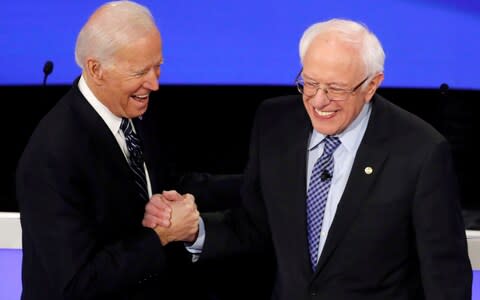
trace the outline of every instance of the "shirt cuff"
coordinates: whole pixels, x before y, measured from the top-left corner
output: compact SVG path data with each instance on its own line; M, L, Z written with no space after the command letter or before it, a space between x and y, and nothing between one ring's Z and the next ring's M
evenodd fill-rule
M205 238L205 228L204 223L202 218L200 216L199 221L199 230L197 238L193 243L184 243L185 247L188 252L192 253L192 262L194 262L198 261L199 257L203 249Z

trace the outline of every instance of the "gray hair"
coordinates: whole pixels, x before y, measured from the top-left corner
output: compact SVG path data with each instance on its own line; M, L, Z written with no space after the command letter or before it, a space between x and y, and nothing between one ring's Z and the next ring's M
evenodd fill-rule
M385 54L381 44L377 37L363 24L354 21L343 19L332 19L324 22L315 23L305 30L299 44L299 51L301 63L303 64L304 56L308 48L316 37L327 34L334 33L338 39L352 45L354 47L359 50L359 54L364 63L367 75L369 76L374 74L383 72L384 68Z
M120 48L154 30L158 30L150 10L146 7L131 1L125 1L114 1L106 3L97 9L82 28L77 37L75 52L75 59L78 66L83 69L87 57L92 57L107 65L111 64L115 54Z

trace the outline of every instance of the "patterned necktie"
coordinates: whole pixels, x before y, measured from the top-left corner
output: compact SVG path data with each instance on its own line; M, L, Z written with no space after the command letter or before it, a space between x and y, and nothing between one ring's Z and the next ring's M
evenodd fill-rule
M148 194L145 171L144 168L143 152L142 151L139 138L133 130L131 122L126 118L122 118L122 121L120 127L124 134L127 147L129 154L129 163L134 175L135 183L138 188L139 193L142 198L146 201L149 199Z
M333 156L332 154L341 142L338 137L327 136L324 140L324 150L322 155L316 162L313 168L307 193L307 231L309 246L310 258L313 271L316 267L319 248L320 233L322 226L326 203L334 167Z

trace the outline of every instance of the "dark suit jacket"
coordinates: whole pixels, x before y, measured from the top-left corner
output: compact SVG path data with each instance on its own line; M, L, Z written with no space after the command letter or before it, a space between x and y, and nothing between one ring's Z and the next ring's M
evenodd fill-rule
M174 297L201 296L200 288L194 284L199 281L193 273L183 243L163 247L153 230L141 226L146 201L139 199L131 170L117 142L105 123L81 94L76 81L73 87L39 123L23 153L19 162L16 177L16 191L20 209L23 238L23 261L22 270L23 290L22 299L153 299L170 299ZM153 193L175 187L165 147L156 147L156 141L163 141L162 136L148 128L148 113L142 122L135 122L136 128L142 138L145 158L149 172Z
M272 299L324 299L347 300L366 299L370 300L421 299L439 300L444 299L470 299L472 275L468 254L457 186L447 141L427 123L376 95L373 100L371 117L355 158L351 173L340 202L316 271L310 269L306 231L306 163L308 140L312 127L300 96L281 97L264 102L258 110L252 133L250 155L244 179L243 209L233 210L228 214L204 215L206 238L200 261L273 246L277 269ZM366 174L365 167L371 167L374 173Z

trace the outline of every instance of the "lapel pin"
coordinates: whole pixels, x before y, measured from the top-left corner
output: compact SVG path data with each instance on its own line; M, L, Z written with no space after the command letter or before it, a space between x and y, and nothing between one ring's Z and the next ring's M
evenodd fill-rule
M373 173L373 168L371 167L366 167L364 170L365 174L369 175Z

